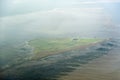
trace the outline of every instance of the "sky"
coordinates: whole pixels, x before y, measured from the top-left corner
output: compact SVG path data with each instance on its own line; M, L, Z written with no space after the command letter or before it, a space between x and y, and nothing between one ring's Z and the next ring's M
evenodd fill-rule
M38 11L49 10L56 8L86 8L84 7L89 8L93 8L98 7L103 8L107 10L108 8L113 10L113 9L115 10L120 7L120 0L0 0L1 5L1 9L0 10L4 13L1 13L1 16L10 15L12 15L26 13Z
M120 11L120 0L0 0L0 30L3 34L7 33L8 34L14 34L15 32L22 35L32 33L30 34L36 33L55 34L60 34L77 33L81 34L79 33L85 34L86 32L89 33L95 31L97 32L101 27L108 26L116 26L116 25L120 26L119 21L120 23L120 15L119 17Z

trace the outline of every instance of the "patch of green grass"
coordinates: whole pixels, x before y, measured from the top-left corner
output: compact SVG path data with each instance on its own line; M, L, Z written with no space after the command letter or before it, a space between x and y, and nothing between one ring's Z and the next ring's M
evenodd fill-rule
M37 39L29 41L29 45L33 47L34 48L34 52L35 54L39 54L43 55L44 53L44 55L51 54L57 52L64 51L65 50L69 50L75 47L80 46L86 45L92 43L100 41L100 39L83 39L77 38L79 39L67 38L59 38L55 39L47 38L49 39L45 38L47 39Z

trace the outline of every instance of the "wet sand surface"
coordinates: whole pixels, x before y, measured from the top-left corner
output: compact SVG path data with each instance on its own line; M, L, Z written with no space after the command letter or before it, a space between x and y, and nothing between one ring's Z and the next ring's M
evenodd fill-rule
M78 68L72 72L70 73L68 73L68 75L60 77L58 80L120 80L120 47L118 48L117 48L109 52L109 54L105 55L102 57L96 59L83 66Z

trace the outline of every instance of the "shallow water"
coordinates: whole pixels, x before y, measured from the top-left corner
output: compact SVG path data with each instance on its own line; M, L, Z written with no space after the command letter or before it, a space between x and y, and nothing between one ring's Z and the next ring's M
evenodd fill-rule
M120 58L119 60L120 55L120 53L119 55L120 49L119 28L115 27L114 29L110 29L105 32L106 31L103 31L97 32L101 34L101 35L92 34L92 36L96 36L99 38L110 39L94 46L89 47L81 50L82 49L72 50L67 52L61 53L63 54L54 55L35 60L29 60L29 57L33 55L30 54L31 49L27 47L26 49L25 44L23 43L32 38L18 40L11 42L10 42L12 46L12 49L14 49L14 46L19 44L19 46L16 50L16 46L15 49L16 51L18 48L18 51L13 53L13 55L7 55L9 54L4 55L4 57L9 56L9 58L5 58L1 60L1 63L4 63L0 70L0 78L3 80L54 80L58 79L62 80L80 80L78 79L85 80L118 80L120 79L118 75L120 74L120 70L119 66ZM10 43L5 43L7 44L2 44L2 48L4 46L5 49L2 50L6 50L6 46ZM22 46L21 44L22 42Z
M78 70L79 67L81 71L81 69L82 67L87 64L90 64L91 61L98 61L95 59L100 58L101 58L106 55L106 56L111 54L108 54L112 51L114 51L114 49L118 47L117 42L117 41L111 39L111 40L106 41L94 46L92 46L83 50L82 48L82 50L78 49L79 50L74 50L67 52L65 52L61 54L49 56L35 61L28 61L24 62L21 64L12 66L12 67L2 71L1 75L3 79L14 80L33 80L37 79L42 80L52 80L57 79L62 76L68 75L69 76L68 74L70 73L72 74L73 72ZM101 62L103 60L102 58ZM89 70L88 73L90 72ZM74 80L74 77L73 78Z
M120 64L120 52L119 54L120 50L120 47L118 47L114 49L109 52L108 53L108 54L94 60L90 62L82 67L77 68L76 70L72 72L67 75L60 78L58 79L61 80L120 80L120 75L119 77L120 73L120 66L119 68Z

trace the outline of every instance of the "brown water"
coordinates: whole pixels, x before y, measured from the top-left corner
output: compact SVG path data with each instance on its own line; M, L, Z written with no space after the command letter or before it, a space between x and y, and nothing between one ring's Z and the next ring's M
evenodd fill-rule
M83 66L78 68L74 71L65 76L60 77L59 80L120 80L120 48L116 48L118 49L115 49L109 52L109 55L104 55L104 56L94 60Z
M49 56L38 60L28 61L24 62L20 64L15 64L10 67L6 69L1 72L0 76L2 79L3 80L58 80L97 80L118 80L120 79L119 74L120 76L120 67L119 69L120 63L120 58L119 60L120 55L119 53L120 47L116 44L120 44L116 41L111 39L94 46L84 49L81 50L81 49L69 51L61 54Z
M15 64L15 63L12 64L8 67L2 68L0 71L0 80L57 80L55 79L60 80L120 80L120 76L119 78L120 72L120 43L120 39L115 39L119 37L119 29L118 28L112 32L112 29L108 29L111 31L109 32L104 32L110 35L108 35L102 36L106 39L111 38L111 39L97 45L86 48L81 50L82 49L68 51L61 54L49 56L38 60L25 60L22 58L20 59L20 63ZM16 62L16 60L18 58L14 58ZM21 53L19 55L23 56L21 54ZM26 56L25 59L27 56L26 54ZM107 36L109 37L106 37ZM23 55L24 57L24 54ZM10 60L9 61L10 63Z

